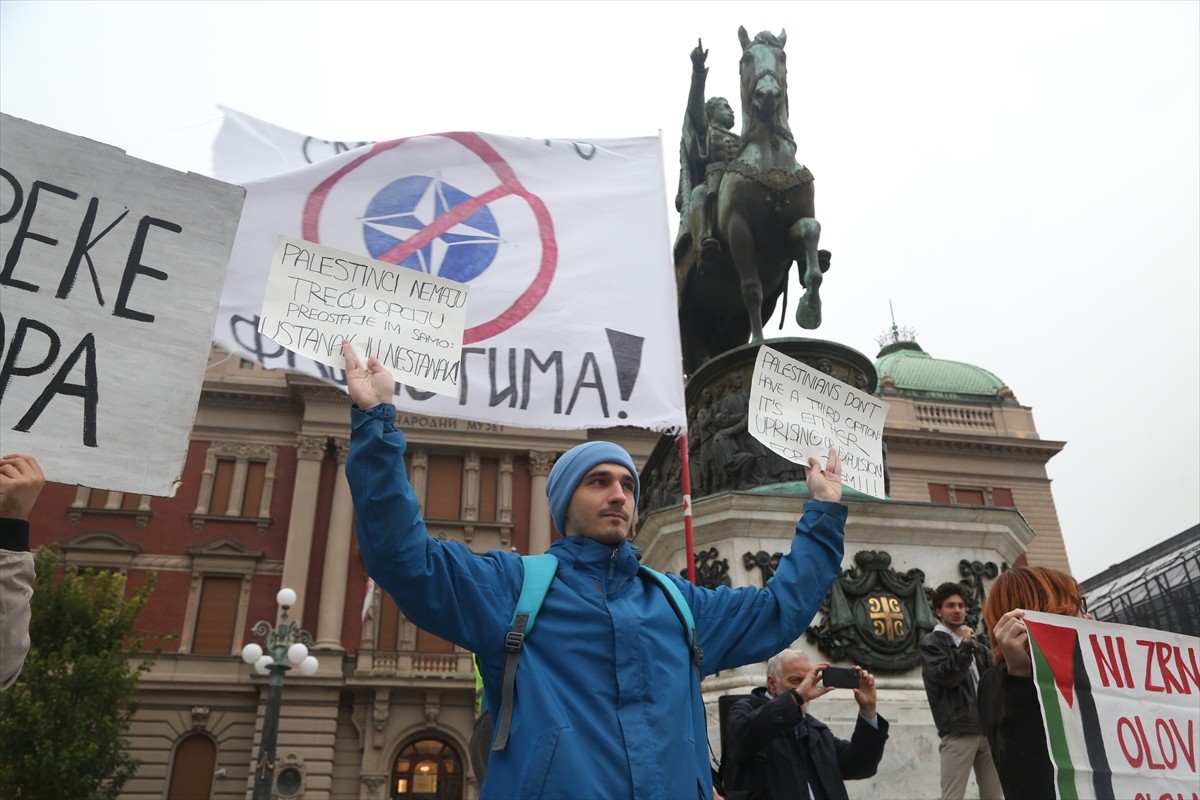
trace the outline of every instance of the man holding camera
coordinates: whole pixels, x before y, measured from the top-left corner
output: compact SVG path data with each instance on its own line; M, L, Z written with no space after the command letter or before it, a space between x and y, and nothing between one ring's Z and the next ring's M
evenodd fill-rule
M888 722L876 713L875 677L858 666L851 673L854 697L860 712L851 740L838 739L827 727L808 713L809 702L836 689L828 663L813 665L805 654L788 649L771 658L767 664L767 684L733 706L728 716L728 734L723 748L722 781L726 800L768 800L772 798L800 798L804 800L848 800L844 781L868 778L875 774L887 740Z

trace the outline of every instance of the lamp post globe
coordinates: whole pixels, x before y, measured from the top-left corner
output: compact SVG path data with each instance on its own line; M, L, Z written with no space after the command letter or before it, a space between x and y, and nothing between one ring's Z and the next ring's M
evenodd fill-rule
M259 756L254 766L255 778L253 800L271 800L276 760L276 750L284 675L296 663L302 675L312 675L319 669L319 661L308 652L313 640L310 633L302 629L297 621L289 619L289 609L296 603L297 593L289 588L282 588L275 597L280 609L279 623L273 626L268 620L260 620L251 628L254 636L262 639L263 645L252 641L243 647L241 655L245 663L252 664L256 673L269 676L267 695L265 705Z

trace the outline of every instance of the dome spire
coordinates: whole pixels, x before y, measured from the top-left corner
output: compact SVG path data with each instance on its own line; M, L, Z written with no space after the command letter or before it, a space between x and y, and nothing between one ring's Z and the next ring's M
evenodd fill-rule
M902 328L897 325L892 302L889 299L889 310L891 314L892 322L890 329L886 329L876 340L881 349L876 358L898 350L904 349L921 351L920 347L916 341L917 332L914 328L907 326Z

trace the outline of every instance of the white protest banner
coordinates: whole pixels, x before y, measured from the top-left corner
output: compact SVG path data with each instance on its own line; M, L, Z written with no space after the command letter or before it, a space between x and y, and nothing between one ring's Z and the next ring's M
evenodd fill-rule
M184 174L126 156L116 148L5 115L0 115L0 372L0 433L4 451L30 453L39 460L49 480L137 494L170 495L181 472L211 346L211 332L245 190L194 174Z
M330 141L304 135L223 106L217 106L223 113L223 121L213 145L213 174L222 180L239 184L270 177L372 143L365 141Z
M354 343L360 358L377 357L399 382L424 390L457 397L461 347L468 290L465 284L280 235L272 262L258 331L282 347L334 368L342 366L341 343L344 338Z
M1200 638L1155 630L1029 611L1025 614L1034 673L1059 800L1154 800L1198 797L1200 725Z
M297 356L258 334L270 257L281 234L464 283L470 287L457 397L441 396L401 383L394 401L401 410L482 422L551 429L580 429L632 425L659 431L683 429L686 425L675 288L659 138L582 141L529 139L478 133L447 133L383 142L341 153L272 178L247 183L247 197L213 339L223 348L267 367L294 369L343 385L343 371ZM233 146L223 130L217 142L224 148Z
M815 456L823 462L830 448L836 446L841 461L843 484L863 493L878 497L885 497L882 452L882 434L889 404L806 364L764 345L758 350L749 403L749 429L754 438L784 458L805 465L809 456Z

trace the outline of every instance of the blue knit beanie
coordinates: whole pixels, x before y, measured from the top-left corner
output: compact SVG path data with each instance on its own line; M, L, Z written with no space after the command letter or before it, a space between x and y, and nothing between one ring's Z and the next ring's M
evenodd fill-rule
M554 523L560 534L565 535L565 520L571 497L586 474L599 464L612 463L624 466L633 474L635 485L635 507L640 495L640 482L632 458L624 448L608 441L590 441L575 447L563 454L554 464L547 479L546 490Z

